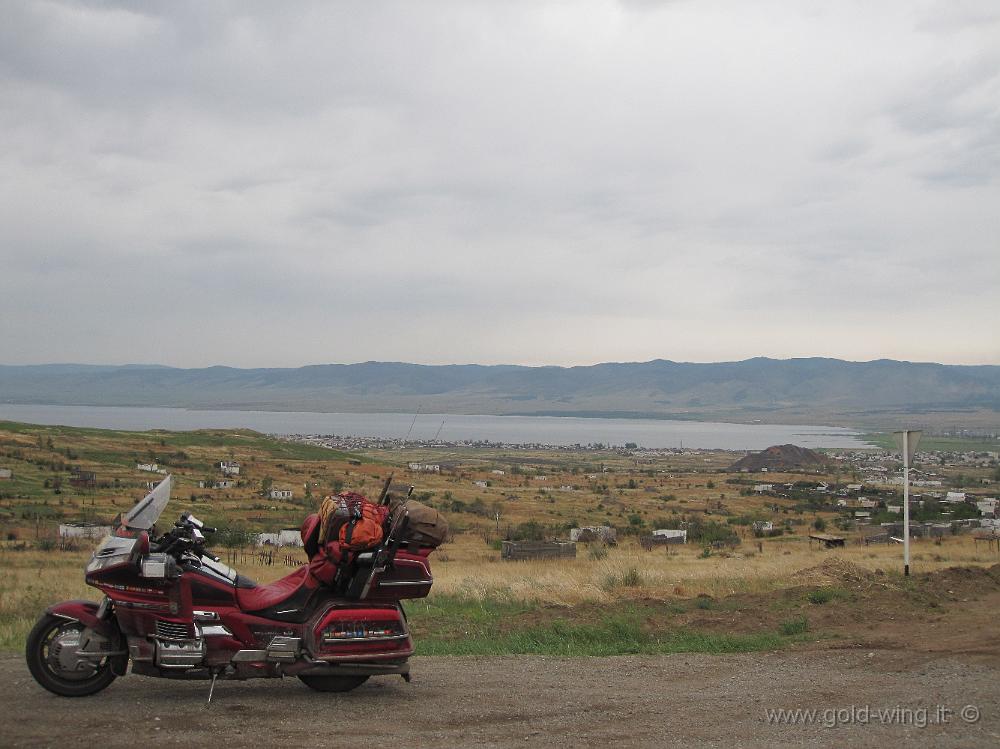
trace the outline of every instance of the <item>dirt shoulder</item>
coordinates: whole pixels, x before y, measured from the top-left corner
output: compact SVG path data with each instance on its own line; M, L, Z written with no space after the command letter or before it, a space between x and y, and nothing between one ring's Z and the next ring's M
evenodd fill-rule
M65 746L91 739L103 746L132 746L151 743L240 747L286 744L292 746L509 746L513 743L550 746L661 746L667 744L703 746L884 746L887 739L908 739L922 746L996 746L1000 741L999 666L975 658L880 650L762 653L726 656L684 655L597 658L505 657L417 657L413 661L414 683L395 678L373 679L352 693L337 695L314 693L294 679L219 683L212 706L206 706L207 683L125 677L96 697L72 700L51 696L35 684L18 656L0 656L0 699L5 708L0 724L2 746ZM812 725L769 724L766 709L810 709L819 711ZM863 718L865 707L896 712L883 719ZM976 722L961 719L960 711L971 704L981 712ZM943 723L937 706L953 711Z

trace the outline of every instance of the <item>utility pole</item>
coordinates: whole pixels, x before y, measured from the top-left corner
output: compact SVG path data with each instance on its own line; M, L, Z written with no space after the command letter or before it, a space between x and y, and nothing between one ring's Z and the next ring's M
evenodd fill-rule
M898 432L894 432L894 438L901 451L903 459L903 487L904 493L903 504L904 526L903 530L904 540L904 576L909 576L910 545L909 476L909 468L922 434L922 430L905 430Z

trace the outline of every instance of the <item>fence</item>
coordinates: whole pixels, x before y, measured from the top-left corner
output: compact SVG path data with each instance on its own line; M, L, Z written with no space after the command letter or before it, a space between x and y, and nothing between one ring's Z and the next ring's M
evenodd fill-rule
M300 551L302 547L296 547L296 551L301 553L289 551L284 547L271 547L250 549L242 548L228 549L226 553L227 564L234 566L244 566L248 564L255 564L259 566L272 566L276 564L291 567L296 567L308 562Z

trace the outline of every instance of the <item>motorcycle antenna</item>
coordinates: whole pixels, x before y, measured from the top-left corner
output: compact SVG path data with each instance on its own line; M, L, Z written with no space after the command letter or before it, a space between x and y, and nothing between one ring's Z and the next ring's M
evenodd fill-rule
M377 504L382 505L384 504L388 493L389 488L395 472L391 472L385 481L380 494Z
M404 438L404 444L408 440L415 424L415 422L419 414L423 404L419 405L415 413L409 429Z

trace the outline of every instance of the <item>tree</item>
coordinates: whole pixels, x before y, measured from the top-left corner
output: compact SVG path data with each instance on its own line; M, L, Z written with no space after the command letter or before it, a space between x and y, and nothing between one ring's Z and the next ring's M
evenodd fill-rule
M814 521L813 526L816 531L821 532L826 529L826 523L824 519L818 516Z

